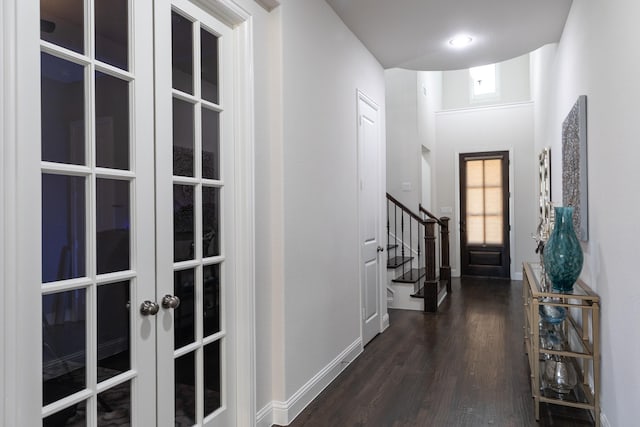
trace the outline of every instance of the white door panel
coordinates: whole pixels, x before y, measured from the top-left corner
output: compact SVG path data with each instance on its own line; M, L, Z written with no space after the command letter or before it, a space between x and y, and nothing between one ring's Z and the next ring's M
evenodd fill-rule
M361 286L362 322L362 341L365 346L381 329L381 287L381 223L380 215L382 202L380 152L381 147L379 110L376 104L358 91L358 141L360 190L359 195L360 237Z
M175 310L163 310L159 319L157 359L159 376L158 381L158 420L168 420L168 425L185 426L197 425L218 426L235 426L235 361L233 356L235 335L233 296L235 291L233 244L234 169L232 39L231 29L188 0L167 1L156 1L156 108L157 126L156 149L157 156L156 183L158 195L157 214L157 298L159 302L166 295L177 296L181 302Z

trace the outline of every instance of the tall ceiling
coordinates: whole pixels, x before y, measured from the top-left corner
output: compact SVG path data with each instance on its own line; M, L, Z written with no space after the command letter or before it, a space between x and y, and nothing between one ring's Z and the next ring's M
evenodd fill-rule
M561 35L571 4L572 0L326 0L344 22L381 63L384 68L398 67L417 70L444 70L461 69L503 61L532 51L545 44L558 41ZM453 48L448 41L458 34L468 34L473 40L469 46Z

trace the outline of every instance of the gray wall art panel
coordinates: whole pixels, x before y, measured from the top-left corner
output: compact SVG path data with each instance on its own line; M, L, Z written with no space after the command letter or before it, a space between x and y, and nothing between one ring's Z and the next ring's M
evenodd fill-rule
M562 172L563 206L574 206L573 224L578 238L582 241L588 241L588 202L587 169L587 114L586 95L580 95L562 125Z

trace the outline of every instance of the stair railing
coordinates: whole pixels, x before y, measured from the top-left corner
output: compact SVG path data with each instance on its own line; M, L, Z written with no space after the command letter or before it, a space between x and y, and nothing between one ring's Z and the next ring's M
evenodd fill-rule
M387 193L387 221L389 262L402 268L402 273L400 277L410 278L415 273L414 270L419 270L424 268L423 252L421 242L421 238L423 234L423 222L422 218L392 196ZM420 289L413 289L416 293ZM417 235L413 234L415 230Z
M437 311L438 299L444 283L448 292L451 292L451 269L449 263L449 235L448 226L449 218L445 217L439 219L419 205L419 212L427 216L427 219L422 218L392 196L387 193L387 220L389 267L402 267L401 275L393 281L405 281L414 283L414 292L412 296L425 298L424 311ZM436 234L435 227L437 223L440 230L440 236ZM436 249L440 245L440 254Z
M450 217L442 217L438 218L433 214L427 210L420 204L419 209L420 213L425 215L439 225L440 233L440 258L439 275L441 280L446 281L447 292L451 294L451 277L450 254L450 236L449 227Z

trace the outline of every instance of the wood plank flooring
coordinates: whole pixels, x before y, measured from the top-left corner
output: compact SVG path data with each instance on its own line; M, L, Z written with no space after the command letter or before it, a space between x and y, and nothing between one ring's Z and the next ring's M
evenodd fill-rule
M512 426L573 427L594 425L587 411L542 404L540 422L535 421L533 403L530 393L529 373L523 342L522 282L516 281L466 278L453 280L453 292L435 314L401 310L390 310L390 328L375 338L349 367L294 420L291 426L327 427L370 426L378 427L423 426L445 427L454 426Z

